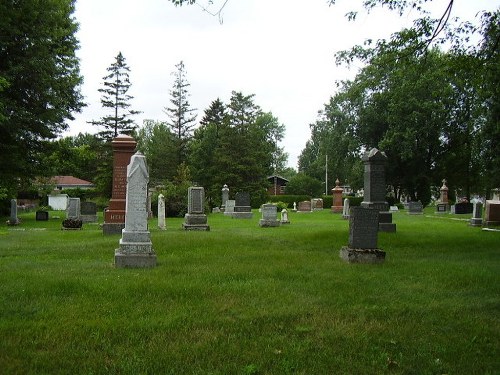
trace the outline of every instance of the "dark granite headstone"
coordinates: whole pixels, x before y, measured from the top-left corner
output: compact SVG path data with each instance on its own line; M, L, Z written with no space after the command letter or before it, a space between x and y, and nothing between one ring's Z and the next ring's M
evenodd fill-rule
M253 217L253 212L252 214L251 209L250 194L247 192L238 192L235 196L235 203L234 212L231 216L234 218L240 218L249 219Z
M83 223L97 222L97 208L96 203L92 202L88 202L86 201L80 203L80 211L81 215L80 218L81 219Z
M463 202L455 204L455 214L469 214L473 213L473 204L468 202Z
M183 226L184 230L199 230L208 231L211 229L207 224L207 216L204 212L204 204L205 200L204 195L204 187L189 187L188 190L188 213L185 214Z

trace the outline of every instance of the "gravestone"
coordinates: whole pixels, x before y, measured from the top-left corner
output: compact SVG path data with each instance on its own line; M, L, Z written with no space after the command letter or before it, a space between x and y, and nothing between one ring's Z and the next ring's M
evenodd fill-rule
M288 211L286 209L282 209L281 214L281 216L280 220L281 224L289 224L290 222L288 216Z
M68 201L68 205L66 211L66 217L67 219L80 220L80 214L81 216L80 209L80 198L69 198Z
M94 223L98 221L97 212L97 206L95 202L89 202L85 201L80 203L80 219L81 219L83 223Z
M449 190L447 186L446 185L446 179L441 180L443 184L440 190L440 199L437 201L436 206L436 213L445 213L449 210L448 191Z
M455 214L472 214L473 212L473 204L469 202L461 202L456 204L455 205Z
M302 212L300 213L307 212L311 212L312 210L312 208L311 201L300 201L298 205L298 211L296 212Z
M232 216L234 212L235 204L235 200L231 200L227 199L226 202L224 211L224 215L228 216Z
M67 194L59 194L55 195L49 195L48 198L48 205L54 210L58 211L62 211L66 210L68 203L68 198L69 198Z
M165 209L165 199L163 195L164 194L159 194L158 197L158 225L159 229L164 230L166 229L166 223L165 218L166 214Z
M322 210L323 210L323 199L321 198L313 198L311 201L311 206L313 210L313 211Z
M152 246L148 224L147 199L148 191L147 186L149 179L145 158L139 151L131 157L130 163L127 168L126 179L126 195L125 218L125 225L122 231L122 237L119 242L119 248L115 250L115 266L119 268L150 268L156 266L157 258Z
M293 212L297 212L297 204L295 201L293 204L293 209L292 210Z
M185 230L199 230L208 231L211 229L207 224L207 216L204 212L204 204L205 200L203 187L188 187L188 213L185 214L184 221L182 225Z
M343 190L340 186L339 187L340 182L337 178L335 182L336 184L335 188L332 189L333 203L331 210L332 213L338 213L343 212L342 196Z
M229 189L227 185L228 184L225 184L222 189L222 200L221 207L222 211L224 211L226 203L229 198Z
M253 213L251 212L250 195L248 192L237 192L235 198L235 203L234 212L232 215L233 218L250 219L253 217Z
M127 189L127 169L136 146L135 140L131 137L127 135L120 135L112 140L113 160L113 169L112 192L112 196L110 200L109 205L105 210L104 215L103 234L121 234L125 224L126 195Z
M482 202L478 201L476 201L473 206L473 216L468 223L472 226L482 226L483 222L482 216L483 210L483 206Z
M388 157L382 152L373 147L370 151L365 153L362 158L364 166L364 199L360 207L369 208L373 208L379 210L379 230L385 232L396 232L396 224L392 222L392 212L388 211L388 204L386 201L386 189L385 166Z
M17 199L11 199L10 216L8 223L10 225L17 225L21 222L20 221L17 216Z
M277 218L277 206L273 204L263 204L261 207L262 217L259 221L259 226L262 227L275 227L280 225L280 221Z
M423 213L423 207L421 202L420 201L414 202L416 201L412 201L408 203L408 214L411 215L422 215Z
M350 213L350 202L349 198L345 198L344 201L342 214L342 218L345 219L349 219Z
M500 200L488 200L486 201L485 212L484 225L488 227L489 226L496 226L500 225Z
M377 208L352 207L349 219L349 240L348 245L341 248L340 253L340 257L347 262L352 263L382 263L385 259L385 252L377 248L379 225L379 212Z

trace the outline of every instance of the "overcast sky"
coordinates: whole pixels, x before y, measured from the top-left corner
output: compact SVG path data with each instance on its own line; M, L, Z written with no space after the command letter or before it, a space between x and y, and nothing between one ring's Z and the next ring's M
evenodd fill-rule
M334 54L366 40L385 37L411 23L416 14L411 12L402 17L379 9L367 15L360 7L361 0L338 0L335 6L328 6L327 0L229 0L222 11L223 22L205 12L198 5L177 7L167 0L77 0L75 17L80 26L77 36L80 42L79 56L84 83L82 92L88 105L81 114L77 114L67 135L74 135L83 132L95 133L98 129L85 122L100 118L107 113L101 106L99 92L108 68L121 50L130 69L131 88L128 93L134 97L130 108L144 112L134 118L141 127L143 119L168 120L163 110L169 103L175 65L184 60L189 86L191 107L197 109L199 121L212 101L219 98L227 104L232 91L239 91L246 95L255 94L254 102L265 111L273 113L286 128L286 135L282 145L289 156L288 164L295 168L300 153L310 136L309 124L316 122L317 113L335 92L335 81L352 77L357 71L335 66ZM455 0L453 15L472 20L478 11L484 9L492 10L500 7L500 0ZM357 7L361 12L355 22L348 22L344 15ZM432 7L443 12L449 0L433 0ZM225 0L215 0L210 10L215 13ZM209 0L197 0L201 4L206 4Z

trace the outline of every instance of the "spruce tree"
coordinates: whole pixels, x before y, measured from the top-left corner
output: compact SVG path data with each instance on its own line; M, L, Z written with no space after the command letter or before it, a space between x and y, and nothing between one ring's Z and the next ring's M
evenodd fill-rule
M101 103L103 108L110 109L111 113L97 121L90 121L94 125L104 127L104 130L98 134L105 139L109 140L115 137L120 133L127 134L131 134L137 127L131 116L141 113L140 111L130 110L130 101L134 97L126 94L131 86L129 75L130 70L121 52L119 52L114 61L106 70L110 73L104 77L103 88L97 90L102 94Z

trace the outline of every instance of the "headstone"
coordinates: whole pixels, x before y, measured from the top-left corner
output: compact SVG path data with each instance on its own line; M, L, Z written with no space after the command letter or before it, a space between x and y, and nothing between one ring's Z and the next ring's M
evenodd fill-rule
M224 215L228 216L232 216L234 212L235 204L235 200L227 200L225 206Z
M104 215L103 234L121 234L125 224L126 195L127 191L127 169L136 146L136 142L133 138L127 135L120 135L112 140L113 158L113 173L112 196L110 200L109 205L105 210Z
M212 213L221 213L221 209L218 207L213 207L212 209Z
M227 185L228 184L225 184L222 189L222 198L221 209L224 210L225 208L226 202L229 198L229 189Z
M80 203L80 219L81 219L83 223L94 223L98 221L97 212L97 206L95 202L91 202L85 201Z
M8 222L9 225L18 225L20 222L17 216L17 200L15 199L11 199L10 216L10 218Z
M158 226L160 230L165 230L166 228L165 213L166 215L165 208L165 199L163 195L164 194L159 194L158 197Z
M487 226L496 226L500 225L500 200L487 200L486 203L485 208L485 212L484 225Z
M207 216L204 212L204 202L205 204L204 187L188 187L188 213L185 214L184 221L182 225L185 230L199 230L208 231L211 229L207 224Z
M235 205L234 212L232 215L233 218L251 219L253 217L253 213L251 212L250 195L248 192L237 192L235 198Z
M455 214L472 214L473 212L473 204L469 202L461 202L456 204L455 205Z
M483 222L482 216L483 210L483 206L482 202L478 201L477 200L474 204L473 209L473 216L468 223L472 226L482 226Z
M136 268L148 268L156 266L157 258L153 249L148 228L147 197L148 191L147 186L149 179L145 156L138 152L132 156L126 172L126 189L125 226L122 232L122 237L119 242L119 247L115 252L115 266L121 268L127 267Z
M293 203L293 207L292 211L295 212L297 211L297 203L295 202Z
M263 204L261 207L262 217L259 221L259 226L262 227L275 227L280 225L280 221L277 218L277 206L273 204Z
M312 210L312 208L311 201L300 201L298 205L298 211L296 212L311 212Z
M450 210L450 214L455 214L455 205L451 205L450 207L449 205Z
M377 248L379 225L379 212L377 208L352 207L349 220L349 240L348 245L341 248L340 253L340 257L344 260L350 263L382 263L385 259L385 252Z
M80 220L80 198L69 198L68 201L68 205L66 211L66 217L67 219Z
M59 210L61 211L66 210L68 203L68 198L69 198L67 194L59 194L55 195L49 195L48 198L48 205L54 210Z
M399 210L398 206L390 206L389 209L390 212L398 212Z
M448 193L448 188L446 185L446 179L443 179L442 182L443 185L440 189L440 198L436 204L436 213L445 213L447 212L449 208Z
M311 201L311 206L314 211L321 210L323 210L323 199L319 198L313 198Z
M147 205L148 218L152 218L153 217L152 204L152 197L155 190L154 188L150 188L149 190L148 188Z
M343 219L349 219L350 213L350 202L349 198L345 198L344 200L343 207L342 215Z
M364 199L360 207L369 208L376 208L379 212L379 230L385 232L396 232L396 224L392 222L392 213L388 209L388 204L386 201L386 189L385 166L388 157L382 152L373 147L370 151L365 153L362 158L364 166Z
M332 193L333 199L332 198L333 204L330 211L333 213L338 213L343 212L342 196L343 190L340 186L339 187L340 182L337 178L335 182L336 184L335 188L332 189Z
M421 202L419 201L416 202L414 201L408 203L408 214L413 215L419 215L423 214L423 207Z
M281 218L280 220L281 224L289 224L290 222L288 216L288 211L286 209L282 209L281 214Z
M490 200L500 200L500 188L494 188L496 189L492 189L492 199Z

